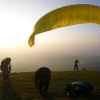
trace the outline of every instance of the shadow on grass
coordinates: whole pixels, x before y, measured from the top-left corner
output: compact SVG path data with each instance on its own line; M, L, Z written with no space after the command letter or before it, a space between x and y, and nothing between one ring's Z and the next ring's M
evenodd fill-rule
M52 94L50 93L46 94L42 94L41 96L45 99L43 100L54 100L54 98Z
M77 100L81 99L82 98L83 98L87 100L100 100L100 95L92 93L88 94L85 95L85 94L80 95Z
M12 85L10 81L7 81L3 83L3 94L0 100L21 100L20 96L18 95L16 91L12 88Z
M95 94L91 93L92 94L81 94L76 96L78 97L73 98L75 97L70 97L72 98L68 97L69 99L67 100L100 100L100 95Z

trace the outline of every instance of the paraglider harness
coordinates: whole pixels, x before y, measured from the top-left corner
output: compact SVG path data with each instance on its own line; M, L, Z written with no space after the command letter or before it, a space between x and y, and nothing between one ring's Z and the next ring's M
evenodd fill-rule
M66 84L66 89L65 89L67 92L67 96L71 97L75 97L79 94L89 94L93 89L93 87L91 83L87 82L77 81L78 82L74 82L71 84Z

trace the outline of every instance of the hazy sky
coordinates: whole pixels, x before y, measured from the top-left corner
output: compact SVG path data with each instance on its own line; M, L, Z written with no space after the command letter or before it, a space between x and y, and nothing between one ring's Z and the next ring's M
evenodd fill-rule
M100 51L100 26L96 24L87 24L75 25L57 29L47 32L37 35L35 40L35 44L33 47L29 47L28 44L28 40L33 30L33 28L38 19L48 12L57 8L73 4L91 4L95 5L100 6L100 0L0 0L0 53L1 59L4 57L9 56L15 58L15 57L26 56L26 57L31 56L38 56L38 53L45 52L51 52L60 54L73 55L83 55L87 56L94 55L99 55Z

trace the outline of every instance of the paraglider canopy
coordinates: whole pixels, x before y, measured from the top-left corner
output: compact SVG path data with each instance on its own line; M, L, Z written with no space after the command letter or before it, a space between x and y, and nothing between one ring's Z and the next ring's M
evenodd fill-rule
M35 42L35 35L39 34L43 32L44 32L58 28L72 25L86 23L93 23L100 24L100 7L98 6L86 4L78 4L74 5L71 5L62 7L54 10L46 14L37 21L34 27L34 29L30 37L29 38L28 43L31 48L35 43L34 40Z

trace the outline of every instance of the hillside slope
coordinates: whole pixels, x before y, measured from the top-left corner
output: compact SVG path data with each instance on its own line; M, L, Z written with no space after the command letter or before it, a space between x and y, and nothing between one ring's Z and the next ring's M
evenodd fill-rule
M75 98L74 99L75 100L100 100L100 72L98 71L81 71L77 72L69 71L61 71L59 72L55 71L57 72L52 72L50 86L49 85L49 90L50 94L46 96L44 95L41 96L36 88L35 88L33 79L34 75L34 72L22 72L19 74L11 75L10 78L10 82L3 83L2 80L2 76L0 76L0 100L73 100L73 99L72 97L71 99L66 96L66 94L65 87L67 83L71 83L75 81L87 81L92 83L94 88L91 94L87 95L80 95Z

